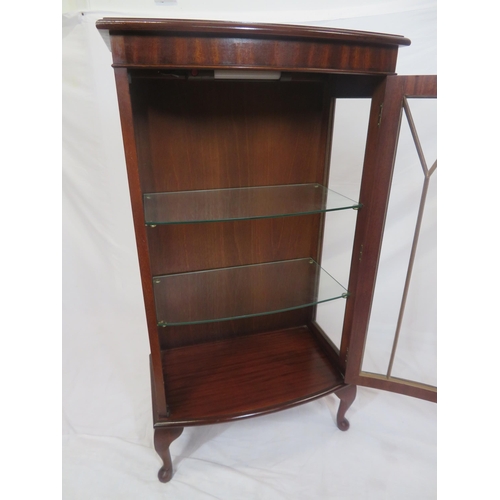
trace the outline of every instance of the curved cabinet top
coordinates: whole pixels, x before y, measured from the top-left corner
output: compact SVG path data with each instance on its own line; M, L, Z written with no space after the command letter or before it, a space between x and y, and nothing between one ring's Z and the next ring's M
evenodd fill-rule
M161 69L177 68L210 69L230 68L239 69L253 69L307 72L365 74L393 74L395 69L398 47L410 44L410 40L401 36L358 31L306 26L263 24L245 24L215 21L120 18L103 18L96 23L98 29L110 35L114 67Z

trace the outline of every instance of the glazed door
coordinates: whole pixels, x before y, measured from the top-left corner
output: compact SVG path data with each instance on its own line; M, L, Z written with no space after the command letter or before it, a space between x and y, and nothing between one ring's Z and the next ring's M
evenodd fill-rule
M409 395L432 401L437 400L436 361L436 183L437 173L435 120L437 85L437 76L392 76L386 78L375 91L372 102L360 197L363 207L359 211L356 229L349 287L351 295L347 302L341 349L346 383L382 389Z

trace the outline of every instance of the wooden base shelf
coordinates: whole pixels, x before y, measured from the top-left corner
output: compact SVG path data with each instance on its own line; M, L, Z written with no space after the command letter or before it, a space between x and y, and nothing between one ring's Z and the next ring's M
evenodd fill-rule
M340 372L329 359L308 327L304 326L284 330L247 335L225 340L177 348L162 352L162 361L165 378L165 396L168 403L169 417L160 419L156 424L178 426L194 425L226 421L268 413L309 401L335 391L344 385L343 378Z

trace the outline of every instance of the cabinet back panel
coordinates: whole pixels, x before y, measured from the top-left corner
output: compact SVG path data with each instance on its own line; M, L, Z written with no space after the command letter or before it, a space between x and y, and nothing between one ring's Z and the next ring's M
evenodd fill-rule
M163 79L133 78L131 88L141 188L143 193L252 186L324 182L327 159L330 112L330 101L325 81L280 82L169 80ZM210 223L163 225L146 229L152 276L307 257L318 259L322 217L317 215ZM307 308L259 317L205 324L158 327L161 349L228 338L232 336L304 325L310 320L313 308Z
M318 214L314 215L226 222L166 225L147 229L152 273L158 275L236 266L308 257L317 258L319 231L322 217ZM312 311L311 307L298 310L252 318L196 325L162 327L158 328L162 348L173 347L207 341L223 339L242 334L292 327L305 324L309 321ZM256 290L256 293L265 295L266 290Z
M317 259L320 222L320 215L316 215L211 223L165 225L147 229L152 275L158 275L227 267L309 257Z
M135 123L141 181L143 192L158 192L317 182L322 183L325 164L326 140L328 124L328 110L325 106L325 82L283 82L162 80L136 79L131 87L136 117Z

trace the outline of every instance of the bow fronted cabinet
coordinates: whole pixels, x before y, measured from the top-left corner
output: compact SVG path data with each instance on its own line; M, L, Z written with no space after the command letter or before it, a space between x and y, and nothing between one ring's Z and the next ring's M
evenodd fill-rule
M150 363L156 449L164 463L158 474L161 482L170 480L173 473L169 447L186 426L212 424L279 411L333 393L340 399L336 425L344 431L350 427L345 414L355 398L358 384L436 401L436 387L394 376L392 370L400 329L398 323L388 370L378 374L363 370L363 359L377 276L401 120L405 111L420 155L421 149L408 104L409 98L436 97L436 76L395 76L398 49L411 41L401 36L313 27L158 19L105 18L96 22L112 53L151 352ZM335 104L341 98L372 99L358 201L328 188ZM341 219L350 210L356 210L354 236L348 283L340 283L321 265L326 213ZM327 327L317 320L318 304L336 300L345 304L340 346L333 342ZM406 278L411 277L424 203L421 205ZM428 166L422 156L425 178L422 201L436 164ZM402 318L407 295L406 284L400 301Z

